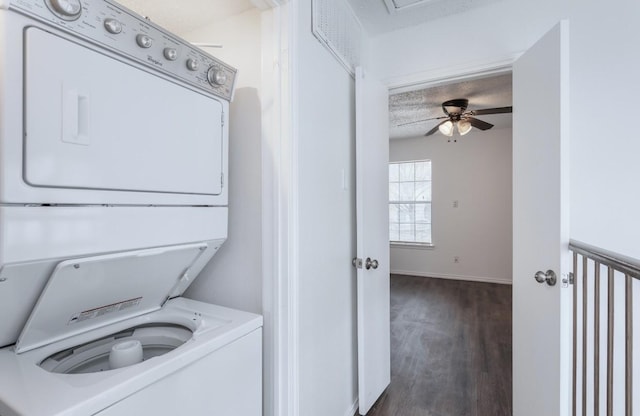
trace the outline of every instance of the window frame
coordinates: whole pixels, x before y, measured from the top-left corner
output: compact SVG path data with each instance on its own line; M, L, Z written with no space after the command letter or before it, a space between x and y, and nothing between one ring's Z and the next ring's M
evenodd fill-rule
M430 192L430 197L428 201L421 201L415 200L415 193L414 200L400 200L392 201L389 194L388 200L389 208L393 205L411 204L415 206L420 205L430 205L428 222L430 230L429 232L430 242L411 241L401 240L393 240L391 234L391 224L394 224L389 216L389 242L392 247L404 247L418 249L430 249L434 247L432 223L433 215L432 209L433 205L433 161L430 159L420 159L416 160L390 161L387 166L395 165L414 164L414 168L417 163L429 162L429 180L416 180L415 172L411 181L405 180L400 180L400 175L397 181L392 181L390 173L387 181L389 186L394 183L406 183L429 182ZM417 223L415 217L415 210L413 222L404 224L412 224L414 228L414 232ZM394 222L399 225L404 223L399 222Z

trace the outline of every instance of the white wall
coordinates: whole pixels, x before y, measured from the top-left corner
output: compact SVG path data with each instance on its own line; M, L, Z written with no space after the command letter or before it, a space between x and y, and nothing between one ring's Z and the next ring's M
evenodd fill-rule
M187 41L223 44L223 49L205 49L210 53L238 69L235 96L230 106L229 173L229 232L227 241L189 289L186 295L192 298L257 313L262 313L262 253L261 238L262 228L261 197L262 166L261 143L261 100L260 91L262 75L261 57L261 16L258 10L254 9L182 35Z
M507 128L481 132L474 130L459 139L457 143L448 143L447 138L439 134L428 137L390 140L390 161L402 161L426 159L432 159L432 239L435 246L431 249L396 246L391 247L391 273L504 283L511 283L512 264L512 130ZM458 201L458 208L453 208L453 201ZM454 256L459 256L459 263L454 263Z
M297 169L298 191L298 232L299 272L297 277L299 300L299 413L309 416L344 416L352 409L357 393L355 302L355 273L350 261L355 251L354 160L355 121L354 116L354 82L344 69L311 34L311 0L297 1L299 24L292 36L296 38L297 88L293 104L296 112L298 155ZM348 190L342 189L342 173L343 169L350 185Z
M639 215L640 195L638 188L640 177L640 141L630 126L636 121L632 110L637 107L640 88L637 77L640 72L640 50L637 44L637 24L640 13L640 2L633 0L613 0L603 4L572 1L571 26L571 152L571 188L572 193L571 226L572 237L597 246L640 259L640 219ZM608 115L617 108L624 109L620 121L612 123ZM607 110L606 105L615 105Z
M536 2L514 0L500 2L418 26L378 36L371 41L371 66L376 67L380 76L392 84L397 84L401 78L418 80L425 74L443 74L516 55L529 47L561 18L568 18L570 22L571 190L571 237L640 259L640 246L637 241L640 230L637 207L640 202L640 193L635 192L640 172L637 156L640 152L640 140L636 140L628 119L622 117L619 122L611 122L611 114L617 109L635 109L640 91L640 84L634 81L640 70L640 51L636 45L634 28L640 12L640 3L634 0L614 0L605 4L573 0L558 2L550 0ZM459 54L450 48L452 44L468 45Z
M484 62L488 59L497 60L510 57L523 51L536 41L544 32L554 26L561 17L565 15L566 1L544 0L533 2L522 0L512 0L495 2L486 6L471 9L464 13L435 20L421 25L392 32L375 37L371 43L371 66L376 68L381 78L392 84L400 77L416 75L416 80L425 81L421 74L444 69L442 76L450 75L453 69L470 67Z

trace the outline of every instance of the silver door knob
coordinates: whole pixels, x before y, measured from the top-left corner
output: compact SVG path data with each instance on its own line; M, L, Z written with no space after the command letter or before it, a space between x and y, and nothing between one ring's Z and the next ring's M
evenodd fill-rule
M368 270L372 268L375 269L377 269L379 265L378 261L374 259L374 260L368 257L365 261L365 268Z
M535 277L534 275L535 280L539 283L543 283L545 282L550 286L554 286L557 282L557 277L554 271L550 270L547 270L547 272L540 271L536 272Z
M357 269L362 269L363 263L361 258L358 258L356 257L352 259L352 265Z

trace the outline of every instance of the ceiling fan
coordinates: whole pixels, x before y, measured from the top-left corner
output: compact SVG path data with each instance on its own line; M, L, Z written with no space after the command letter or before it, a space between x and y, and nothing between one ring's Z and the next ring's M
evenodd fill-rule
M484 131L492 128L493 124L478 119L472 116L481 115L512 113L512 106L466 111L469 103L468 99L454 99L443 102L442 107L445 116L436 117L407 123L400 124L399 126L432 120L438 120L445 119L425 134L425 136L429 136L439 131L446 136L451 137L457 128L460 135L465 135L474 127Z

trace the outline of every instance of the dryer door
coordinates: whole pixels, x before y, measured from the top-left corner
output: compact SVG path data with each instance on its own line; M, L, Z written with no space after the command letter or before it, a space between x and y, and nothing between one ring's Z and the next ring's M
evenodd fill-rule
M224 143L223 138L223 102L71 41L36 28L25 30L25 133L23 177L29 186L41 188L44 195L53 188L61 190L96 190L111 193L135 192L206 196L221 195L222 189ZM127 200L113 200L106 197L102 202L127 204Z

